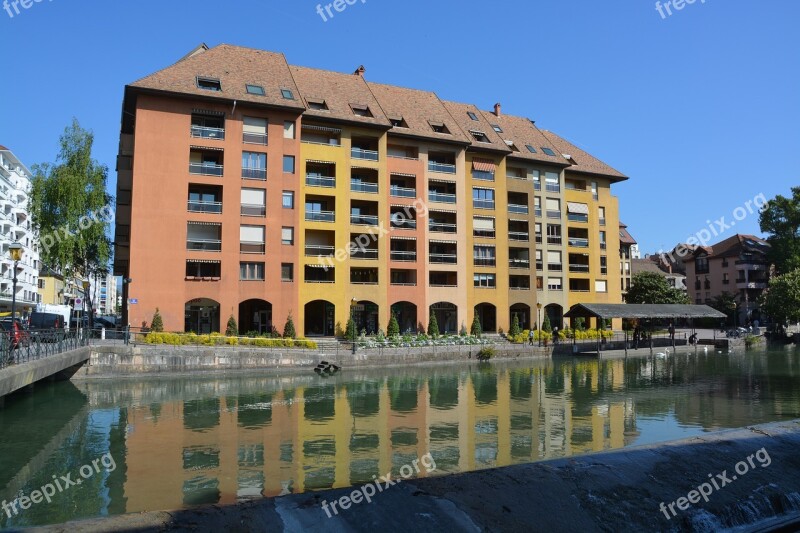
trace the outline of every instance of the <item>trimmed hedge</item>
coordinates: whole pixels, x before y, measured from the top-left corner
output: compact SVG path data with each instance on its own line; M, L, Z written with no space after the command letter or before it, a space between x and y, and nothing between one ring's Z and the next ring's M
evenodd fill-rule
M151 332L145 338L145 343L155 345L161 344L178 346L183 345L218 346L246 346L276 348L299 348L318 349L317 342L302 339L256 337L258 338L236 337L224 336L218 333L198 335L193 333L184 334Z

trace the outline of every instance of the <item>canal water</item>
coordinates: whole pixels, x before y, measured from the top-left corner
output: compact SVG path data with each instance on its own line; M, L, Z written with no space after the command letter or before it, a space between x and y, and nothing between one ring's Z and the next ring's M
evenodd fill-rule
M564 359L488 364L467 363L374 370L347 370L329 379L310 372L281 376L260 374L50 383L8 399L0 415L0 527L21 527L139 511L176 509L211 503L225 505L248 499L366 483L389 472L396 478L403 467L430 453L436 469L428 474L423 467L417 475L443 475L690 437L708 432L800 417L800 350L646 356L598 360Z

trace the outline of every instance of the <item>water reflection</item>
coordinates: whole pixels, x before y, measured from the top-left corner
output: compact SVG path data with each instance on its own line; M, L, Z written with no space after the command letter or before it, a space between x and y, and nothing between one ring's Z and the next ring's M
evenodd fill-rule
M651 358L550 361L524 364L460 365L370 371L348 371L328 380L315 375L161 379L55 385L8 404L0 413L0 431L20 436L0 442L0 484L5 498L37 488L52 475L65 473L111 450L119 469L91 485L59 496L61 502L37 506L12 519L3 516L3 525L32 525L111 513L176 508L206 503L232 504L242 499L361 484L390 471L395 473L430 451L441 474L508 465L690 436L707 431L800 416L800 370L796 351L731 355L680 355L665 359Z

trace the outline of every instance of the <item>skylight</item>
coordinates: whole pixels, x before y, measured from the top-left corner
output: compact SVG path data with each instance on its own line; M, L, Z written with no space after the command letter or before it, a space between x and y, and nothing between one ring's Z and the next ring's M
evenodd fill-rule
M247 93L250 94L254 95L265 96L265 91L263 87L259 85L253 85L247 84L246 87Z
M356 104L351 104L350 106L354 115L363 117L372 118L373 116L368 106L364 105Z
M529 143L526 147L530 153L537 153L536 149L531 145Z
M470 130L470 133L475 140L479 142L486 143L490 143L490 141L488 137L484 132L478 131Z
M467 114L471 120L476 121L478 121L479 120L477 116L474 112L467 112Z
M541 147L541 148L543 152L544 153L549 156L556 156L555 152L551 149L546 147Z
M282 98L290 100L294 100L294 96L292 91L288 89L281 89Z
M503 132L502 128L498 125L494 124L496 125L492 125L492 128L498 133L503 133Z
M221 83L219 79L198 77L196 81L197 81L197 87L204 90L215 91L221 91Z

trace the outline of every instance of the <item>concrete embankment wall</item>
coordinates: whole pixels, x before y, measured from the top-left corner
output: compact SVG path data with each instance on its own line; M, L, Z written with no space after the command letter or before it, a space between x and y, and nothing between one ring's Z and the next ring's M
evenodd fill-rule
M8 367L0 369L0 398L31 385L41 380L49 378L55 379L61 377L67 378L75 372L76 368L90 357L90 348L85 347Z
M765 531L780 525L787 531L796 531L800 525L800 421L790 421L716 433L674 442L455 475L412 479L384 487L371 498L371 504L363 500L333 514L330 504L355 495L353 488L294 495L224 507L212 506L180 511L156 512L99 519L41 529L45 531L243 531L418 531L619 531ZM391 481L398 481L398 472L392 472Z
M265 349L219 346L218 347L145 345L131 346L118 345L108 346L92 346L90 361L74 375L74 379L159 374L174 374L200 372L229 372L263 369L298 370L307 371L323 361L335 363L344 369L395 366L419 363L430 363L454 361L474 361L481 346L437 346L418 348L361 349L355 354L344 348L326 350L288 349ZM547 357L552 353L552 349L505 344L495 346L497 359L511 359L525 357Z

